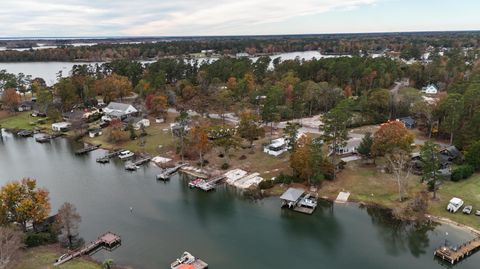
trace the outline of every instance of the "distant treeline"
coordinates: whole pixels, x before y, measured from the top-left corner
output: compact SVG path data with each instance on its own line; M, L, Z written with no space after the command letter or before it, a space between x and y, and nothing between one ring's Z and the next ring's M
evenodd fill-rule
M127 41L117 40L100 40L98 45L81 47L65 46L65 40L48 41L48 44L62 45L58 48L20 51L12 50L0 51L0 62L56 61L108 61L121 59L140 60L158 59L163 57L187 55L191 53L197 53L203 50L213 50L220 55L233 55L240 52L246 52L252 55L263 54L269 54L298 51L320 50L323 54L345 54L356 55L368 52L381 52L387 50L401 52L403 57L419 58L429 45L435 48L479 48L480 32L426 32L424 33L393 33L371 34L344 34L322 35L274 36L216 37L163 38L155 39L138 38L139 42L147 42L138 44L125 44L132 41L131 37ZM17 45L13 41L1 41L13 48ZM32 40L26 41L15 41L31 44ZM83 41L79 40L69 40L70 43Z

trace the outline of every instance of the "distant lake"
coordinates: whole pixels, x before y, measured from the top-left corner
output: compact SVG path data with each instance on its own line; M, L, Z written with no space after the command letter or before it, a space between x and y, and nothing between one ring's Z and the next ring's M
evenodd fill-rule
M205 260L211 269L294 269L298 268L353 269L438 269L443 266L451 267L433 258L433 251L447 239L454 244L462 243L473 237L469 233L446 225L416 225L394 220L385 210L362 207L356 204L334 204L322 201L312 216L280 209L280 198L274 197L258 201L247 200L231 187L220 187L215 191L206 193L188 188L186 179L176 176L166 183L160 182L154 178L160 169L152 166L143 167L135 172L125 172L122 161L116 160L104 165L96 163L95 159L106 154L101 149L82 156L76 156L73 151L83 146L65 139L59 139L46 144L38 144L33 138L21 139L5 133L0 142L0 185L25 177L37 178L39 186L47 188L50 192L52 211L56 212L63 202L68 201L76 205L81 216L80 234L88 242L106 231L112 231L122 236L122 245L112 252L102 250L93 256L99 261L112 258L116 263L130 265L137 269L165 269L185 250ZM480 253L476 253L454 267L460 269L477 269L480 262Z
M29 62L13 62L9 63L0 63L0 70L5 69L7 72L16 74L21 73L32 76L32 78L39 77L43 78L49 86L53 85L57 80L57 73L62 70L62 76L64 77L68 76L70 71L74 65L85 64L91 64L93 65L100 62ZM295 52L285 53L269 56L273 59L280 57L283 60L291 60L296 58L308 60L315 58L318 59L323 58L340 57L336 55L323 55L318 51L306 51L304 52ZM217 60L219 58L194 58L200 63L205 61L209 62ZM252 61L256 61L259 57L252 57ZM151 63L147 61L142 61L145 63ZM270 69L274 66L271 64Z

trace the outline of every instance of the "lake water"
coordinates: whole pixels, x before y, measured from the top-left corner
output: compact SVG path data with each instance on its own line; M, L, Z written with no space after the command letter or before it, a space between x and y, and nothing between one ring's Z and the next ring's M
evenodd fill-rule
M12 62L8 63L0 63L0 70L6 69L8 73L16 74L21 73L32 76L32 78L39 77L43 78L49 86L53 85L57 80L57 73L62 70L62 76L65 77L69 75L69 73L74 65L85 64L96 64L96 62L85 63L83 62ZM293 52L280 54L271 56L272 59L279 57L283 60L291 60L296 58L308 60L315 58L318 59L322 58L339 57L336 55L323 55L318 51L306 51L304 52ZM209 62L214 61L218 58L197 58L200 63L205 61ZM259 57L253 57L252 60L256 61ZM145 63L149 63L152 61L141 61ZM273 68L273 64L271 64L270 68Z
M188 188L185 180L174 176L169 183L158 182L153 178L160 169L153 167L144 167L133 173L124 171L122 162L116 161L102 166L94 160L105 153L101 149L84 156L74 156L74 150L81 145L72 143L65 139L58 139L47 144L36 143L33 138L21 139L4 133L4 138L0 140L0 185L24 177L36 178L40 186L49 188L53 212L65 201L74 203L82 217L80 228L81 235L87 242L109 230L122 236L122 246L112 252L101 251L93 257L101 261L111 257L117 263L129 265L142 269L168 268L171 262L186 250L208 262L211 269L255 269L332 268L399 269L412 268L427 269L447 266L433 257L434 248L442 244L448 231L448 241L462 243L472 237L469 233L447 226L439 225L435 227L423 226L418 227L393 220L382 210L361 208L357 205L335 205L325 202L311 216L280 209L279 198L270 198L255 202L243 198L233 189L222 187L213 192L205 193ZM480 263L480 252L455 267L465 269L477 268ZM128 209L133 206L133 213Z

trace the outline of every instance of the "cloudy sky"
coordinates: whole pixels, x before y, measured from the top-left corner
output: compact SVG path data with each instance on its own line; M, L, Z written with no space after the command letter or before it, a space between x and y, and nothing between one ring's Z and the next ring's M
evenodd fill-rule
M480 20L476 14L480 8L480 1L476 0L0 0L0 37L83 36L165 36L287 34L355 32L414 31L449 30L480 30Z

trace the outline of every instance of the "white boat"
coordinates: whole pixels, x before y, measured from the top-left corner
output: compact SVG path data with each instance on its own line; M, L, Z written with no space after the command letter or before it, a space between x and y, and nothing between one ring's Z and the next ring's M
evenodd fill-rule
M303 197L299 205L311 208L315 208L317 206L317 202L315 198L311 197L308 193L304 198Z
M121 153L117 156L122 160L125 160L130 158L134 156L134 153L128 150L127 150L120 152Z
M129 171L134 171L138 169L140 167L138 166L132 162L131 161L127 161L125 164L125 169Z

